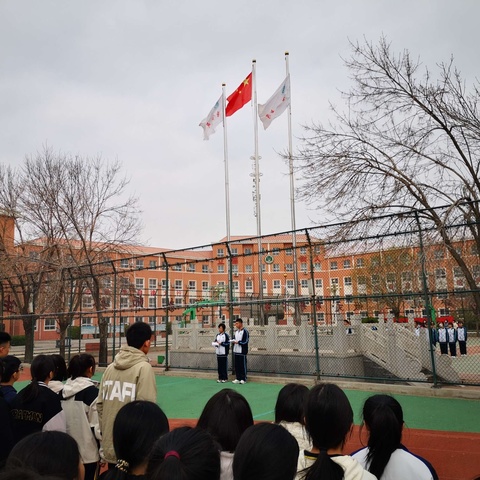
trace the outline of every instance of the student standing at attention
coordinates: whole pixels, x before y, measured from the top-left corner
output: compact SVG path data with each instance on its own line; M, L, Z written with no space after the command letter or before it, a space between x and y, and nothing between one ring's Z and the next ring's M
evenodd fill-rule
M219 383L225 383L228 379L228 357L230 344L230 340L228 335L225 331L226 327L225 323L220 323L218 326L218 333L215 338L215 340L212 344L215 348L217 359L218 380L216 381Z
M463 321L459 320L458 323L457 334L458 344L459 342L460 353L462 356L466 356L467 352L466 344L467 340L467 329L464 325Z
M242 384L246 383L247 377L247 358L249 337L249 333L243 326L243 320L239 317L235 323L236 329L234 339L233 341L232 339L234 356L236 379L231 383L238 384Z

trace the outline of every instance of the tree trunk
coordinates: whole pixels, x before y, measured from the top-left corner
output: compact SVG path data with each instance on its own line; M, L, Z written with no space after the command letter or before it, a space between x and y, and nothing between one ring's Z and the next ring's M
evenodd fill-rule
M62 322L60 322L59 327L60 332L59 335L60 335L59 342L59 353L63 358L67 358L65 356L65 347L66 329L68 328L68 324L66 325Z
M104 319L103 317L99 316L98 320L99 332L100 343L99 356L99 365L104 366L108 365L108 320Z
M27 363L31 363L33 359L34 353L34 334L36 321L39 317L36 315L29 314L24 316L23 321L23 325L25 333L25 357L24 361Z

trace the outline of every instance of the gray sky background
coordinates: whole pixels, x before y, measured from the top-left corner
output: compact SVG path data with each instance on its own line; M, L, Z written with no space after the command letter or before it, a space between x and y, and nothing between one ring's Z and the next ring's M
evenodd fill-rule
M289 50L292 87L292 122L294 136L301 136L301 125L329 120L328 102L342 103L337 89L348 88L349 80L342 59L350 55L348 39L377 41L384 33L398 52L407 49L432 70L452 55L469 85L479 76L478 31L479 1L367 0L246 0L242 1L196 0L0 0L0 163L17 165L47 144L57 151L121 161L124 173L131 178L130 193L139 196L145 226L141 241L153 246L175 248L212 243L225 236L223 133L221 126L207 143L199 125L221 94L221 82L226 82L228 96L251 70L251 59L257 59L257 101L264 103L285 78L284 52ZM290 230L289 169L277 153L287 148L287 117L284 113L265 132L259 124L262 234ZM252 110L249 104L229 118L228 131L232 235L253 235L257 232L252 195L252 160L254 151ZM306 227L326 220L321 214L297 202L296 228Z

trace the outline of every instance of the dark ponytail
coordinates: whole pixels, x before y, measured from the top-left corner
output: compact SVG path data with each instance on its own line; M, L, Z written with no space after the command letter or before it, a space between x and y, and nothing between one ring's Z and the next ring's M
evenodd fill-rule
M332 460L327 452L329 449L343 447L344 443L353 423L353 411L348 399L343 391L334 384L325 383L314 386L310 391L307 399L305 419L307 431L310 435L313 445L320 452L314 464L308 469L304 478L308 480L318 479L327 480L341 480L345 477L343 468Z
M403 427L403 412L400 403L389 395L374 395L366 400L363 409L363 416L364 422L369 431L368 446L369 450L366 459L366 463L368 470L378 478L381 477L388 463L393 452L400 447Z
M30 384L18 394L21 398L23 402L27 403L33 400L38 396L40 387L38 382L44 382L50 379L50 374L55 371L55 366L54 361L51 356L42 354L36 356L31 363L30 369L32 380Z
M147 477L151 480L218 480L220 476L220 460L219 447L213 440L209 433L200 428L180 427L162 436L154 445L149 458L147 470Z
M67 372L69 377L73 379L80 377L85 377L85 374L89 368L93 367L92 373L95 373L95 368L96 364L95 359L92 355L86 353L82 353L72 357L69 363Z

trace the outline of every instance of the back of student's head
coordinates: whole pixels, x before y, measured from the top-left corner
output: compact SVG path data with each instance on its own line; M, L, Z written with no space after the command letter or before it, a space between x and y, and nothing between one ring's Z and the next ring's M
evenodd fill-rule
M278 395L275 407L275 422L278 423L281 421L290 422L295 422L304 423L305 409L305 405L309 390L305 385L293 383L291 383L284 386L280 391Z
M49 475L43 475L39 476L39 474L30 468L22 467L17 468L13 468L8 470L0 471L0 480L55 480L63 480L61 477Z
M296 439L284 428L276 424L266 423L261 423L249 427L242 436L235 451L233 463L233 474L235 480L293 480L296 474L299 449Z
M95 358L90 354L85 353L81 353L76 355L71 358L68 367L67 372L68 376L74 379L81 377L85 377L90 368L92 369L92 374L95 373L95 369L96 365Z
M146 341L151 339L152 333L151 327L148 323L142 322L135 322L128 327L126 334L127 344L132 347L140 349Z
M169 431L169 425L167 417L159 406L153 402L143 401L134 401L123 406L119 411L115 419L113 429L113 441L115 453L118 460L115 469L110 471L105 480L114 479L120 480L127 477L129 470L139 467L146 462L149 454L156 440Z
M52 380L58 381L62 382L68 378L67 370L67 366L64 357L59 354L52 354L51 357L53 359L55 367L54 374Z
M368 431L368 444L369 450L367 456L366 463L369 471L379 478L380 478L393 452L400 447L403 427L403 413L402 408L399 402L391 396L379 394L371 396L365 401L363 409L363 419Z
M220 476L220 457L218 446L208 432L200 428L180 427L162 436L154 445L149 458L146 477L150 480L218 480Z
M2 347L6 345L11 342L11 336L8 332L0 331L0 347Z
M39 354L32 361L30 368L31 377L32 381L29 385L19 392L18 397L22 399L23 402L28 402L36 398L39 392L39 382L44 382L49 381L55 370L55 365L51 355Z
M7 460L5 470L7 471L14 470L18 468L27 468L33 470L39 475L50 475L58 477L64 480L74 480L78 478L79 473L80 455L76 441L70 436L65 433L57 431L46 431L32 434L24 438L17 443L12 450Z
M18 358L12 355L8 355L5 357L0 359L0 363L2 367L1 371L1 377L0 381L3 383L8 383L13 375L14 373L18 372L20 368L21 362Z
M30 368L30 370L32 381L43 382L50 379L50 374L55 372L55 364L53 359L51 355L40 354L35 357L32 361Z
M245 397L239 393L231 389L223 389L211 397L206 404L198 420L197 427L207 430L220 446L221 450L231 452L235 451L236 447L241 436L246 429L253 424L253 417L251 409Z
M351 429L353 422L353 411L346 395L336 384L323 383L315 386L310 390L307 400L305 416L306 427L313 444L320 452L316 461L309 469L305 478L310 479L321 478L327 480L343 480L343 469L328 456L327 451L334 448L342 448Z

